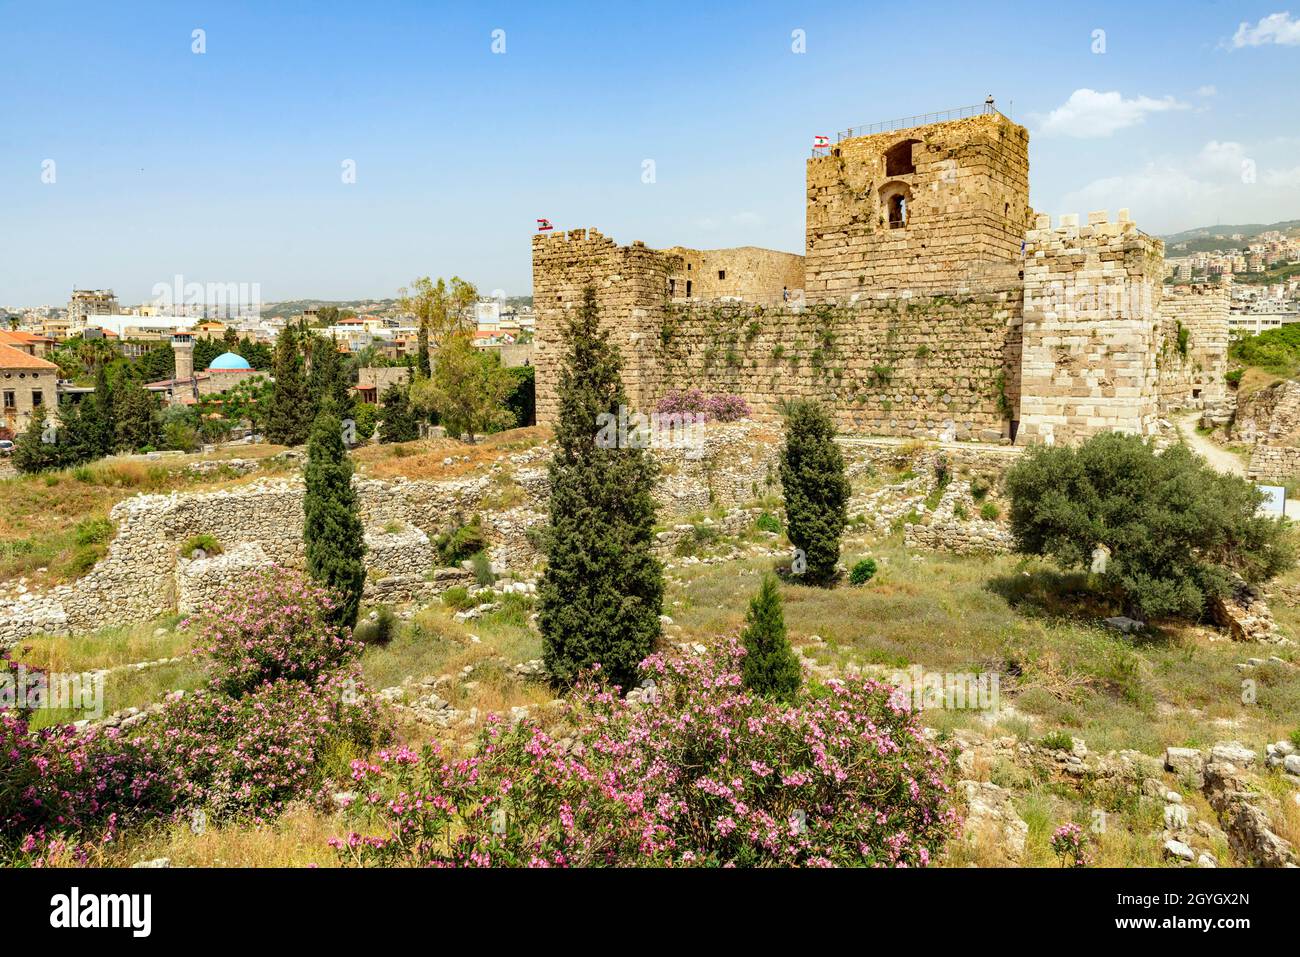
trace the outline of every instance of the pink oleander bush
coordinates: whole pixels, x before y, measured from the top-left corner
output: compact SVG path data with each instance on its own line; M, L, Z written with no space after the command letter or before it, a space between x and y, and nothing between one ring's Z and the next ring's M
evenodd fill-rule
M259 819L276 815L292 800L316 798L326 769L324 765L336 748L347 754L369 751L380 740L374 713L367 702L359 676L340 671L311 682L283 678L262 685L237 699L214 691L201 691L169 702L160 719L145 723L139 737L149 751L168 755L179 805L204 808L212 817L221 818L244 815Z
M707 399L704 393L696 387L686 390L669 390L657 403L655 411L661 414L696 414L703 413Z
M1091 855L1087 851L1092 841L1081 825L1071 822L1062 825L1055 830L1051 839L1051 847L1060 859L1063 866L1076 868L1088 866L1091 862Z
M708 421L731 422L750 416L751 410L747 402L740 396L732 394L722 394L707 396L698 387L685 390L670 390L657 403L655 411L661 415L672 414L703 414Z
M329 623L328 614L337 604L331 592L314 584L301 572L274 566L245 586L224 592L217 601L208 604L197 616L200 623L196 653L204 656L211 665L214 688L236 697L264 684L281 680L309 681L356 658L363 647L348 630Z
M289 801L318 798L333 760L342 769L351 754L365 753L383 741L378 716L352 663L361 646L347 633L323 622L333 599L295 573L277 570L255 586L230 590L208 609L199 627L214 673L211 687L194 693L169 695L160 709L132 731L62 726L31 733L21 711L0 710L0 862L38 865L50 860L83 860L94 844L112 841L121 827L146 818L170 818L188 808L202 807L212 817L250 816L257 821L281 812Z
M615 692L587 680L579 684L569 702L564 744L528 720L512 728L496 718L484 729L474 756L454 761L431 743L418 753L405 747L380 753L377 763L352 762L357 799L347 810L355 830L330 842L344 862L361 865L504 866L907 866L928 864L959 825L945 778L947 757L927 740L915 715L890 687L862 678L801 691L789 706L746 693L741 680L742 647L734 639L707 655L653 655L642 664L643 674L658 685L645 704L630 705Z
M94 840L112 840L119 822L143 810L166 805L175 797L175 788L159 757L146 745L131 741L116 729L78 731L70 725L50 727L32 733L22 712L12 709L0 710L0 861L40 862L47 852L71 847L75 857L85 856L77 841L64 839L64 835L94 835Z
M739 395L729 394L719 394L711 397L704 403L704 411L709 421L730 422L741 420L750 416L751 410L745 399Z

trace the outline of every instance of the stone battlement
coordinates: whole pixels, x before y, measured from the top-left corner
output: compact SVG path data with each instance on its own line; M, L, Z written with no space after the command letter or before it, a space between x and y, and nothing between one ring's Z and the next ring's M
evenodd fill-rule
M742 395L760 419L774 419L784 400L813 396L830 405L841 429L851 433L1037 442L1077 441L1106 428L1151 435L1161 414L1172 408L1222 406L1226 394L1227 298L1163 288L1163 243L1141 231L1124 208L1113 222L1105 210L1052 218L1029 208L1028 132L991 109L977 115L843 139L806 163L807 224L804 256L747 246L729 250L649 249L641 242L622 247L593 228L536 236L533 241L539 423L553 422L563 317L580 303L584 286L594 287L603 324L621 351L629 403L648 411L670 388Z

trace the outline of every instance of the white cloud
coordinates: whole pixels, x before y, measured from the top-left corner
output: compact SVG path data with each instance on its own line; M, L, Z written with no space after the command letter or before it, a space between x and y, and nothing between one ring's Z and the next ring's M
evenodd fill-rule
M1205 97L1213 97L1217 95L1217 88L1213 85L1205 85L1198 87L1196 92L1198 96Z
M1090 210L1129 208L1139 227L1150 233L1166 233L1216 222L1271 222L1295 217L1300 208L1300 168L1270 168L1260 159L1258 177L1244 175L1254 168L1252 149L1235 141L1209 141L1193 154L1154 161L1133 172L1098 179L1062 197L1060 211L1085 213Z
M1188 108L1187 104L1179 102L1170 95L1159 99L1143 96L1126 99L1118 91L1102 92L1082 88L1074 91L1066 102L1049 113L1041 123L1039 132L1048 135L1060 135L1078 138L1097 138L1110 136L1116 131L1143 123L1148 114Z
M1252 27L1248 22L1241 22L1231 41L1231 48L1238 49L1272 44L1285 45L1300 45L1300 20L1292 20L1289 11L1273 14L1263 17Z

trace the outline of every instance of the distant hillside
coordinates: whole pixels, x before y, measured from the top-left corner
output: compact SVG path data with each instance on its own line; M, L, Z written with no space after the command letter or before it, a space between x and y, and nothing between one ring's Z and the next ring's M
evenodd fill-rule
M341 310L347 309L357 313L378 312L394 307L398 301L394 298L387 299L367 299L343 301L302 299L262 304L261 315L266 318L287 318L301 314L305 308L320 308L328 306L335 306Z
M1218 249L1230 248L1235 242L1229 237L1239 235L1243 237L1239 242L1244 245L1253 237L1261 233L1274 230L1288 232L1300 229L1300 220L1290 220L1267 224L1248 224L1205 226L1159 237L1165 241L1167 255L1182 255L1194 252L1206 252ZM1184 248L1174 251L1173 246L1186 244Z
M383 313L397 308L399 300L395 297L386 299L334 300L314 300L310 299L290 300L263 304L261 314L264 318L288 318L300 315L306 307L319 309L328 306L337 307L340 311L349 310L357 314L372 313ZM517 308L532 305L532 295L528 296L509 296L504 299L505 304Z

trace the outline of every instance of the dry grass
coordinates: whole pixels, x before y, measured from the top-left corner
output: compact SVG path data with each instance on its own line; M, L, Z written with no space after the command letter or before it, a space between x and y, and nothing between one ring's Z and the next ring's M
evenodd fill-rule
M94 866L123 867L138 861L167 857L175 867L332 867L338 864L334 853L327 843L328 839L344 833L345 829L338 816L298 806L263 826L239 822L206 825L199 834L189 821L143 827L128 833L124 839L102 852Z
M174 490L203 491L245 484L267 475L286 474L292 466L266 461L263 470L244 477L219 473L203 476L185 474L184 468L193 461L240 457L265 459L282 449L277 446L250 446L246 455L227 449L210 456L191 455L150 462L135 458L113 457L73 469L0 480L0 582L24 576L29 584L43 588L73 580L84 574L104 552L106 543L83 544L78 542L78 527L96 521L104 521L115 504L138 493L162 493Z
M550 434L546 428L534 426L491 434L472 444L445 438L395 444L370 444L356 451L353 456L362 473L371 478L452 479L482 472L509 453L524 451L544 441Z

